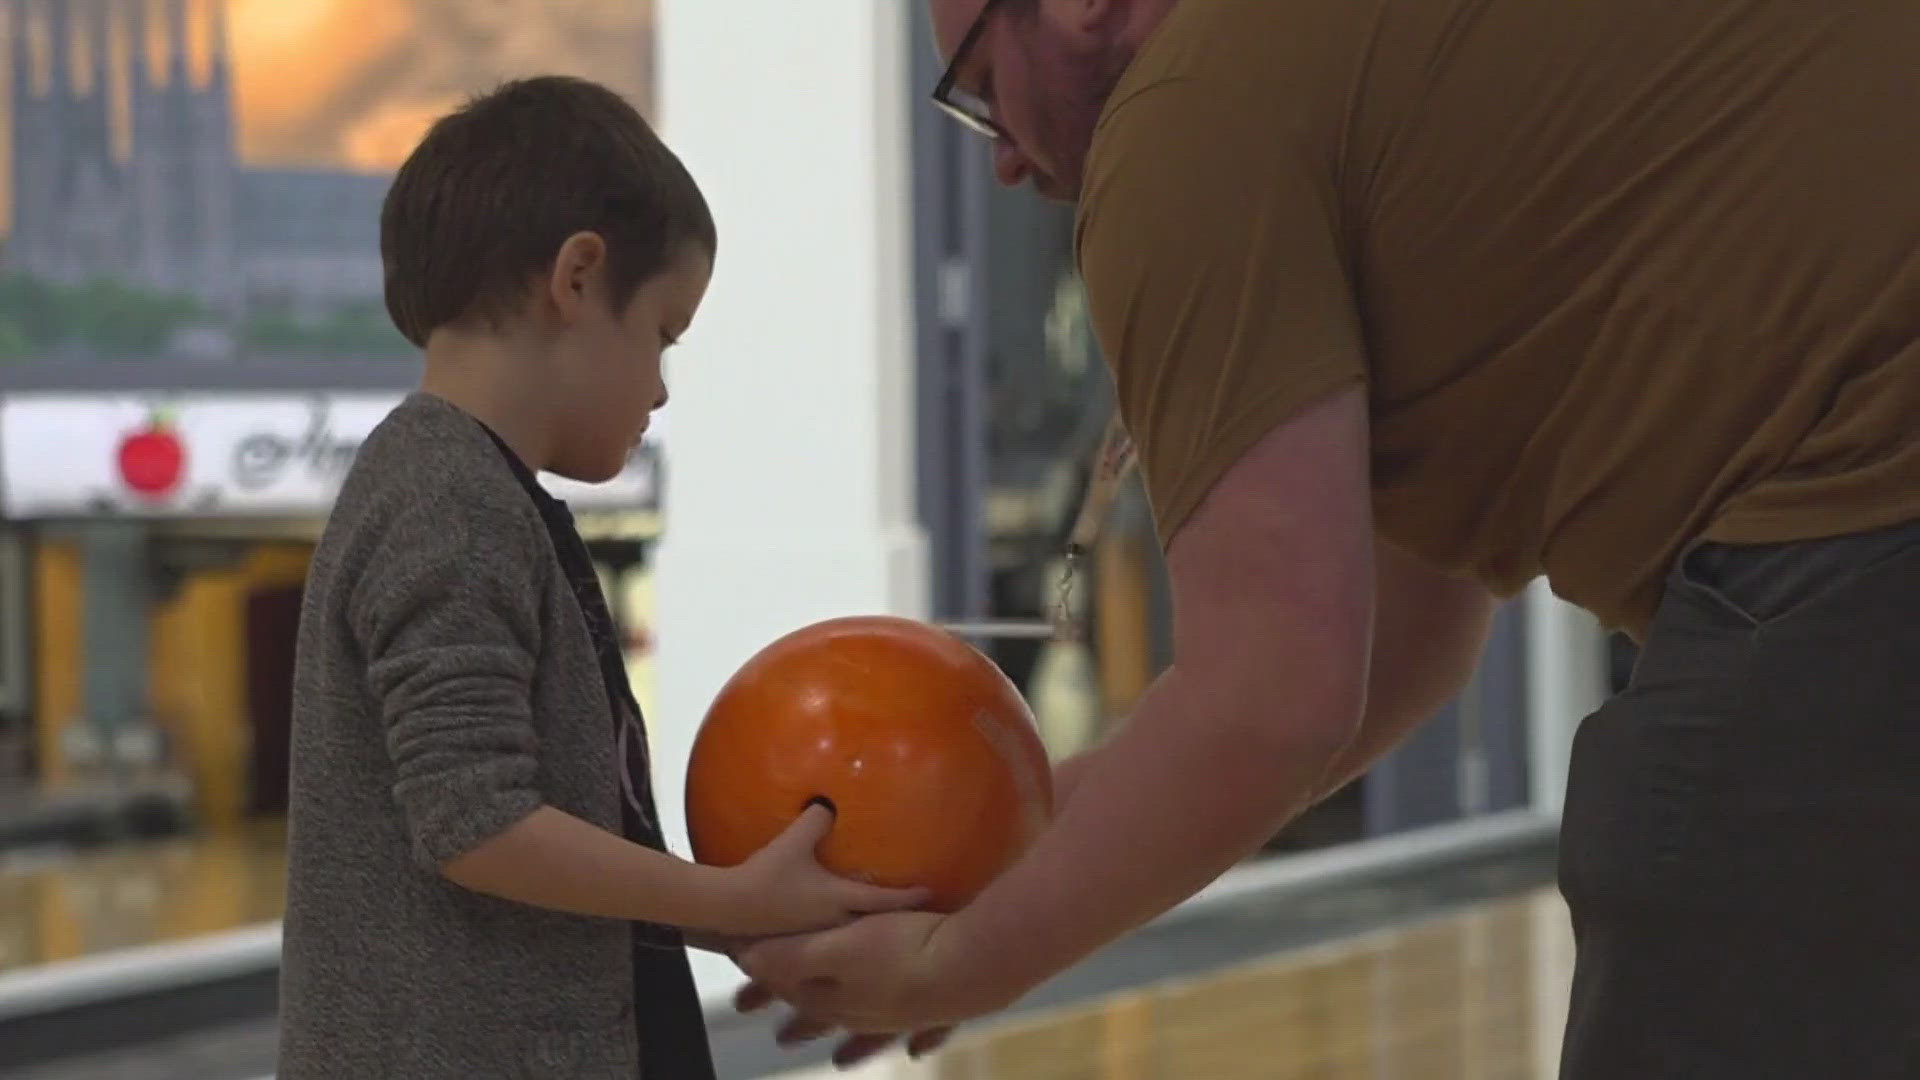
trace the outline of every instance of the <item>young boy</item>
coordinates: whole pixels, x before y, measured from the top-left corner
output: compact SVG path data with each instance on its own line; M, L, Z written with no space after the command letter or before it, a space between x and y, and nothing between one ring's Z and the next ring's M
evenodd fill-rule
M591 82L542 77L507 85L439 121L397 175L381 218L388 308L399 329L425 351L424 383L375 430L360 451L313 560L300 631L293 738L279 1074L283 1079L545 1077L709 1078L713 1071L680 931L712 943L825 928L864 912L914 905L920 896L844 881L821 869L812 852L831 821L827 810L808 809L785 835L739 868L705 868L665 853L648 783L644 733L595 573L567 512L534 479L540 470L592 483L615 477L665 397L659 355L687 329L706 290L716 243L712 217L694 181L626 101Z

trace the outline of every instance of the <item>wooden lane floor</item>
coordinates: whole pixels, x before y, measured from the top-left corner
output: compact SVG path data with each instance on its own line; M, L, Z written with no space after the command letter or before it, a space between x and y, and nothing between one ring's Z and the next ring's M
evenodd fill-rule
M889 1059L853 1073L813 1070L788 1074L786 1080L865 1075L870 1080L1549 1080L1556 1075L1574 949L1564 905L1546 888L1515 898L1489 901L1427 921L1305 951L1233 966L1196 979L1167 982L964 1034L941 1054L918 1063Z
M824 1045L793 1053L772 1046L774 1016L735 1017L724 1009L709 1019L723 1079L865 1076L872 1080L1160 1080L1290 1080L1549 1080L1553 1078L1573 954L1565 910L1550 889L1553 851L1542 844L1438 867L1416 867L1315 887L1251 895L1194 917L1149 927L1043 988L1015 1014L965 1029L949 1050L925 1062L884 1061L852 1074L802 1068L824 1059ZM284 840L279 826L266 825L245 835L158 842L65 855L0 857L0 973L133 947L216 934L278 919L283 904ZM152 1034L132 1033L112 1047L88 1043L15 1073L0 1044L0 1074L47 1080L250 1080L272 1070L271 987L246 1009L175 1030L156 1018ZM168 999L184 1015L202 1007L188 993Z
M13 853L0 860L0 972L109 953L126 948L191 939L278 920L284 910L285 826L269 821L235 834L143 842L67 853Z

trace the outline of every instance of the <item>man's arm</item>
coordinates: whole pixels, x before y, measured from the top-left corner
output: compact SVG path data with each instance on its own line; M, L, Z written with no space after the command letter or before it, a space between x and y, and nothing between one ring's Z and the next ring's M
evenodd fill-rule
M1366 712L1357 734L1332 765L1315 801L1326 798L1360 776L1462 690L1478 663L1491 623L1495 599L1474 583L1438 573L1382 540L1375 543L1375 601ZM1059 763L1054 769L1055 810L1065 807L1102 750L1096 746Z
M1438 573L1388 543L1375 544L1376 583L1367 707L1360 728L1323 780L1316 801L1328 797L1357 778L1460 692L1475 670L1483 650L1494 612L1494 597L1479 585Z
M1172 906L1254 851L1318 794L1320 783L1356 730L1365 702L1374 578L1365 398L1358 386L1343 390L1272 431L1230 468L1175 538L1168 556L1174 599L1175 660L1145 695L1131 720L1093 757L1061 813L1025 857L951 920L946 930L954 952L975 966L962 980L1008 1000Z
M1053 768L1053 798L1055 814L1059 813L1071 800L1081 780L1092 767L1100 748L1096 745L1060 762Z

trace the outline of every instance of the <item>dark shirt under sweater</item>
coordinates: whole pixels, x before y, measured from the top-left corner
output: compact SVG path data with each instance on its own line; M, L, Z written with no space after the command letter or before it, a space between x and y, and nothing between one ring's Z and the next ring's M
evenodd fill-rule
M495 432L481 424L540 513L593 641L612 710L610 734L624 746L623 814L625 838L658 851L667 851L654 803L644 717L628 681L621 641L588 551L567 505L547 491L534 473ZM644 1080L707 1080L715 1076L703 1016L681 934L670 928L636 922L633 927L634 1004Z

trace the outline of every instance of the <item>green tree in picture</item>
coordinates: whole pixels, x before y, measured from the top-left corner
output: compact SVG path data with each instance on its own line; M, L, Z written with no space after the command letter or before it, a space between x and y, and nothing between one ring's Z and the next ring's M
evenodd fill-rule
M31 352L31 347L25 332L9 314L0 313L0 363L15 362L27 358Z
M252 314L245 323L240 334L244 350L253 355L303 356L377 359L410 357L415 350L393 326L383 308L373 303L343 306L316 318L303 318L285 309L269 309Z
M142 289L103 279L76 285L61 284L22 274L0 275L0 358L21 359L46 354L132 358L163 353L179 330L208 320L207 312L192 298Z
M68 307L66 330L91 353L115 357L132 357L164 353L176 334L182 329L208 320L207 312L193 299L131 288L115 281L93 281L73 289L66 297Z
M9 358L22 358L32 350L48 348L59 332L57 311L52 295L55 287L36 278L20 274L0 275L0 322L9 327L17 338L18 355Z
M215 323L215 316L193 298L144 289L116 281L97 280L71 286L23 274L0 275L0 363L54 357L130 359L167 354L182 331ZM284 307L258 308L232 327L244 352L255 357L300 358L406 358L415 351L392 325L381 304L363 303L342 306L316 317L300 315Z

